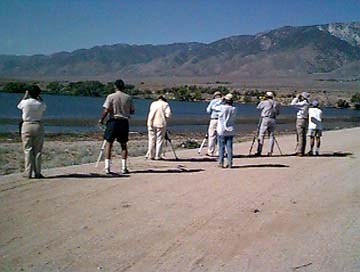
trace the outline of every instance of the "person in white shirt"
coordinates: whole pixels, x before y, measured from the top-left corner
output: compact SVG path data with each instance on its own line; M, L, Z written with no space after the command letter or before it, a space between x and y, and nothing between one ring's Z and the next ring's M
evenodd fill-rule
M291 105L292 106L296 107L298 110L297 114L296 127L297 140L296 153L297 156L302 156L305 154L306 140L306 130L307 126L308 114L310 94L306 92L303 92L300 94L292 100Z
M208 105L206 109L206 112L210 114L210 120L208 130L208 150L206 155L211 157L216 155L215 148L216 150L216 130L218 122L218 113L212 109L213 107L218 106L222 103L222 94L220 91L216 91L213 96L213 98Z
M234 129L236 109L233 105L233 95L230 93L224 97L224 104L218 106L214 106L213 109L214 111L218 112L218 118L217 131L219 147L219 160L218 158L219 167L224 168L224 162L225 148L226 146L227 158L227 164L226 168L232 168L233 164L233 137L235 132Z
M21 135L23 146L25 158L25 168L24 172L23 177L28 178L32 178L32 173L34 172L36 178L45 178L41 173L41 158L44 139L44 129L43 125L41 121L46 107L40 96L41 89L37 85L33 85L29 87L24 96L17 106L18 109L22 110L22 116Z
M323 126L322 123L322 111L319 107L319 102L315 99L312 103L312 107L310 107L308 111L309 115L308 136L310 137L310 150L308 154L310 155L314 155L313 151L315 143L315 138L316 140L316 146L315 155L319 155L320 147L321 142L320 139L322 135Z
M166 99L163 95L160 95L157 100L151 103L149 112L147 120L148 136L148 151L145 157L149 159L161 160L162 158L161 156L167 128L167 120L171 115L171 110L169 105Z

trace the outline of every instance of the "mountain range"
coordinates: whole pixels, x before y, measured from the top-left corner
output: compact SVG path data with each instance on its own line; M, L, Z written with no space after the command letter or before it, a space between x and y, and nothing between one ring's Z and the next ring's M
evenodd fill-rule
M352 22L298 27L286 26L254 35L241 35L225 38L208 44L195 42L160 45L139 45L119 44L98 46L88 49L82 49L71 52L61 52L48 55L19 56L11 55L0 55L0 78L31 78L46 79L107 78L126 77L135 78L158 77L208 77L227 78L242 77L261 78L294 77L317 74L344 77L358 77L360 73L360 22Z

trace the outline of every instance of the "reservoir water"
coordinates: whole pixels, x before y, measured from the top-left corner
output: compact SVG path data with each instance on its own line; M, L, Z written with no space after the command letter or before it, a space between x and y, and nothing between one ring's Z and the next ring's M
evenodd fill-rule
M44 115L44 121L47 132L65 133L72 132L90 132L98 130L97 121L100 116L105 98L101 97L85 97L53 95L43 95L42 97L47 105L47 109ZM175 131L206 131L207 123L209 117L205 110L207 106L207 102L187 102L170 100L169 102L173 115L169 127ZM17 124L21 117L21 111L15 107L24 94L5 93L0 91L0 132L14 132L18 130ZM360 115L360 111L349 109L324 108L324 117L332 121L327 123L325 118L325 127L329 129L339 125L343 122L350 124L348 126L359 125ZM251 130L256 128L259 113L254 104L236 104L239 121L238 127L247 130ZM142 99L134 99L136 111L130 123L132 130L139 131L145 131L146 118L149 107L152 100ZM292 107L282 106L279 118L279 126L285 128L292 128L296 110Z

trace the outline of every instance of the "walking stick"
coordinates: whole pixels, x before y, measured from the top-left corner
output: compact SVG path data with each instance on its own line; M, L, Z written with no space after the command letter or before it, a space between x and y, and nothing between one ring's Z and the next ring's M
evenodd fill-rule
M105 146L107 141L105 140L104 140L101 147L100 151L95 167L97 168L102 157L104 152Z
M255 141L258 137L259 132L262 121L262 117L260 117L257 128L256 133L253 138L251 146L249 151L249 155L251 155L251 154Z
M173 153L176 160L178 160L178 158L175 152L175 150L173 146L170 138L169 135L168 131L166 131L165 136L165 141L166 139L169 143L171 147Z
M202 149L204 146L208 137L208 134L206 134L202 142L198 151L198 154L200 154L202 150Z

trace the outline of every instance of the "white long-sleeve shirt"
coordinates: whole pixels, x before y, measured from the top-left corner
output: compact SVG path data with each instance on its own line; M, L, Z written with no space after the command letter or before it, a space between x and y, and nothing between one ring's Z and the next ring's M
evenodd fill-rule
M160 99L159 100L152 102L150 106L150 110L148 115L147 124L148 127L157 127L161 128L166 126L167 125L167 121L166 119L171 117L171 111L170 107L168 103Z
M236 108L230 105L224 104L226 105L223 105L217 106L213 108L218 114L217 134L221 136L231 136L235 134L234 127L235 122Z

